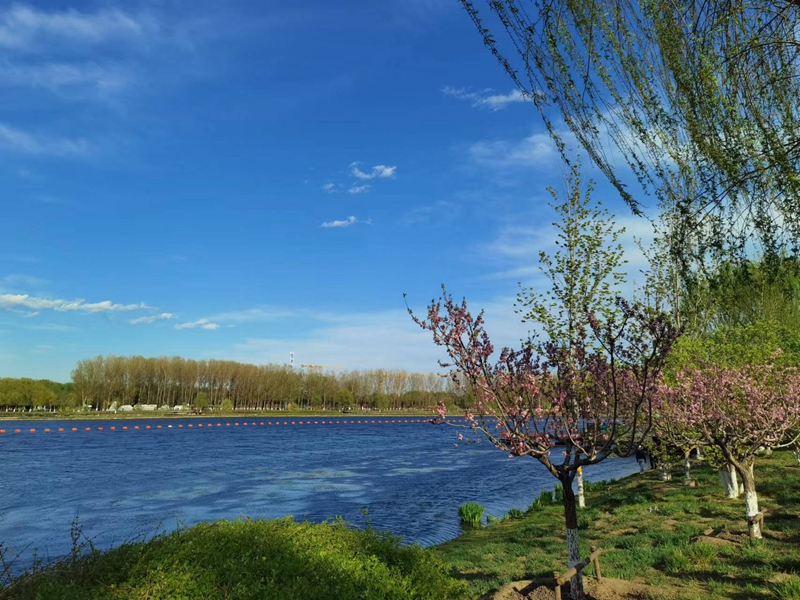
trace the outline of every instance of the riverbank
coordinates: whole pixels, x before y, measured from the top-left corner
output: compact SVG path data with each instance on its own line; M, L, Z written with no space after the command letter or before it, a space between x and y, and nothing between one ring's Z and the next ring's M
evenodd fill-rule
M476 599L512 581L552 580L552 572L565 570L564 513L560 505L544 505L487 527L466 531L458 538L428 550L399 545L398 538L369 532L283 520L204 524L138 544L129 544L105 553L98 552L39 571L0 591L0 598L11 600L119 600L124 599L253 600L262 598L348 600L365 598ZM587 494L587 508L580 512L581 555L588 555L590 545L603 549L600 561L604 577L624 581L616 588L635 592L602 597L647 600L800 599L800 492L800 468L790 452L777 452L756 462L756 476L761 506L767 510L765 539L754 543L747 541L742 499L724 499L716 472L700 462L693 467L696 488L683 487L678 468L670 482L659 482L655 470L592 488ZM522 599L506 586L503 600Z
M414 546L401 546L399 539L370 530L356 531L337 521L326 524L299 523L287 518L268 521L249 521L206 523L158 537L146 543L126 544L108 552L92 552L80 558L66 560L47 569L19 578L8 588L0 590L0 598L11 600L259 600L266 598L316 600L377 600L414 598L420 600L440 600L462 596L463 584L447 576L446 567L437 556Z
M96 412L92 411L80 412L0 412L0 421L45 421L102 420L173 419L244 418L259 417L275 419L279 418L320 417L339 419L354 417L365 417L376 418L380 417L397 418L431 418L431 411L387 411L355 410L346 412L338 411L308 410L294 410L288 411L277 410L273 411L209 411L199 414L184 412L142 411L130 412Z
M751 544L747 539L743 500L724 498L717 473L701 462L692 469L698 487L683 487L681 471L674 469L672 482L659 482L655 470L627 477L586 495L587 508L580 512L581 556L588 556L591 545L603 549L600 561L603 576L653 586L645 598L680 600L765 599L800 600L800 468L790 452L775 452L770 458L758 458L755 469L760 506L767 511L764 539ZM509 582L542 578L552 580L553 571L565 571L565 532L562 507L555 505L528 512L520 519L508 519L478 530L467 530L461 537L436 547L435 552L452 567L454 576L469 583L469 597L476 598Z

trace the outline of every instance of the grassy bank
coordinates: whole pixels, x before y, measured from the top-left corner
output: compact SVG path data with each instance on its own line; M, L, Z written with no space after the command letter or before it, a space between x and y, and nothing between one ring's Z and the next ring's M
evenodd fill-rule
M0 599L15 600L260 600L266 599L307 600L359 600L400 599L439 600L461 596L461 584L445 575L447 570L436 555L416 547L401 546L398 539L370 531L356 531L338 523L327 525L294 522L290 518L270 521L222 522L206 524L159 537L147 543L127 544L106 553L93 553L17 579L10 587L0 590Z
M765 598L800 600L800 468L789 452L775 452L772 457L757 460L756 473L761 505L768 510L763 542L747 542L743 499L730 500L723 497L717 473L702 465L695 465L696 488L683 487L677 470L671 482L658 482L655 470L629 477L587 494L587 508L580 513L582 557L588 555L590 546L602 547L601 566L604 576L641 582L655 586L650 598L755 600ZM438 547L435 551L454 569L454 576L468 583L472 599L509 581L550 577L554 571L563 571L566 560L563 508L555 505L529 511L520 519L508 519L474 531L468 531L459 538ZM701 535L714 528L715 540Z

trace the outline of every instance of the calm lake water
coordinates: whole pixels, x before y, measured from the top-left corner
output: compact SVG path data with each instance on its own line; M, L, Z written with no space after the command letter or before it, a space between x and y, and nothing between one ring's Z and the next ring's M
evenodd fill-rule
M415 423L351 424L327 424L328 418L303 418L312 425L267 426L277 419L249 417L245 428L243 419L35 422L0 422L7 433L0 436L0 540L10 557L21 551L18 567L29 561L34 549L48 560L68 553L70 523L77 514L84 533L103 549L136 537L216 519L271 518L287 515L318 522L338 515L355 524L364 524L363 507L374 528L387 529L425 547L456 537L460 531L456 508L466 501L477 501L487 507L487 513L500 516L512 508L524 509L543 489L552 489L555 481L534 459L510 457L485 443L455 445L457 431L449 427ZM588 480L619 478L639 470L633 459L612 459L584 471Z

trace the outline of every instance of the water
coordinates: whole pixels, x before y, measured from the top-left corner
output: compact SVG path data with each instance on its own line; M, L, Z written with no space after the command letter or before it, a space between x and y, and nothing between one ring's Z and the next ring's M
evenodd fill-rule
M11 556L21 553L17 568L29 563L34 549L48 561L70 552L69 524L77 514L84 532L98 548L107 548L133 538L215 519L294 517L318 522L339 515L359 526L368 518L376 529L387 529L425 547L454 538L461 532L456 508L466 501L477 501L487 507L488 514L500 516L512 508L525 509L543 489L552 489L556 481L532 458L512 458L487 444L458 444L453 428L422 423L378 423L313 425L328 418L303 418L312 425L268 426L276 419L249 417L245 428L243 419L36 422L0 422L7 433L0 436L0 541ZM613 459L585 469L586 480L621 478L639 469L633 459Z

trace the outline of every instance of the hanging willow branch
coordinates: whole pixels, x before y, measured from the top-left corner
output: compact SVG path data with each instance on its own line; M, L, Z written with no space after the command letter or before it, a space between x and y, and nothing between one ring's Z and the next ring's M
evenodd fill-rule
M800 1L730 0L715 2L684 0L486 0L495 25L488 26L472 0L460 0L486 44L522 92L534 102L563 155L573 137L636 213L641 213L641 194L655 195L662 209L677 217L676 240L684 253L691 237L695 257L743 255L753 241L767 254L795 251L800 226ZM497 41L491 29L503 29L511 45ZM625 185L635 179L642 185L639 193Z

